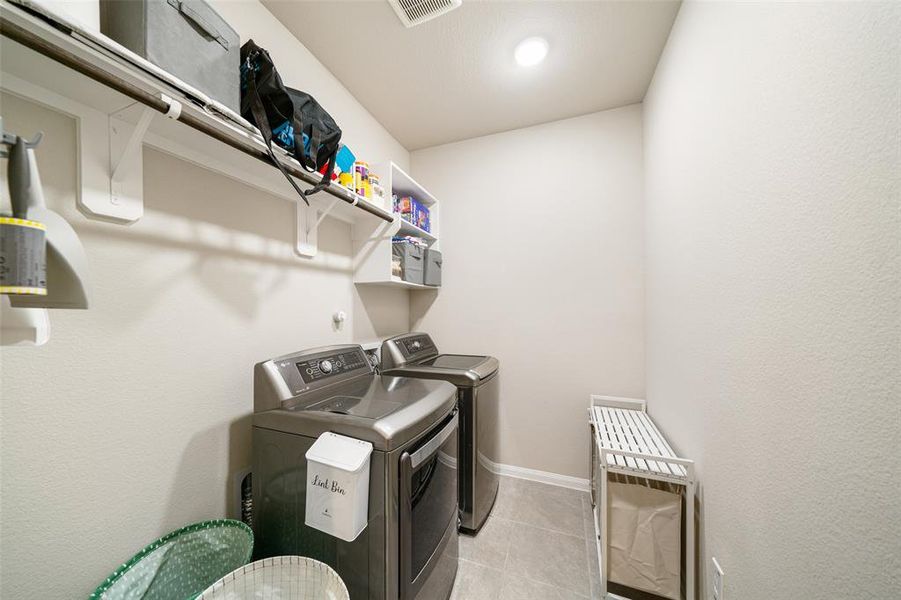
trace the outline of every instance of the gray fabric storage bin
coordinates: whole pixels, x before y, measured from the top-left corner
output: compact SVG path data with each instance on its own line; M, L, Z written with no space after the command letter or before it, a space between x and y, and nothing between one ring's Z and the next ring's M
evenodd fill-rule
M240 37L205 0L101 0L101 29L102 33L238 113L240 113Z
M424 284L432 286L441 286L442 257L441 252L436 250L427 249L424 262Z
M394 242L392 245L392 253L394 258L399 259L401 266L402 272L401 276L403 280L412 283L423 284L423 276L424 250L420 247L413 244L402 242Z

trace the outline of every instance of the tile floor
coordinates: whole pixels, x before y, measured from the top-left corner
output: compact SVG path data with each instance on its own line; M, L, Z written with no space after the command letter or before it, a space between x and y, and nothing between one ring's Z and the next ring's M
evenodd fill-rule
M599 597L599 579L594 547L594 533L588 493L502 476L498 495L493 512L477 536L460 535L460 560L456 583L450 600L572 600Z

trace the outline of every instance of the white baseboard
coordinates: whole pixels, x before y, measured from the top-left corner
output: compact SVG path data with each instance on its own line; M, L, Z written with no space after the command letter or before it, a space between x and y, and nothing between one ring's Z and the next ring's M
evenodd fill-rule
M486 460L491 470L499 475L506 476L568 488L586 492L589 490L589 483L587 479L564 475L522 467L491 462Z

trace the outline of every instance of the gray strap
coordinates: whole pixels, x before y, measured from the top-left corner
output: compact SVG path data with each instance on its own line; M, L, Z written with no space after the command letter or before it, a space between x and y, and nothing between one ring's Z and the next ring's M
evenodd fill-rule
M180 0L168 0L168 3L179 11L184 16L195 24L207 34L211 38L218 42L225 50L229 50L229 42L210 21L205 18L187 2Z

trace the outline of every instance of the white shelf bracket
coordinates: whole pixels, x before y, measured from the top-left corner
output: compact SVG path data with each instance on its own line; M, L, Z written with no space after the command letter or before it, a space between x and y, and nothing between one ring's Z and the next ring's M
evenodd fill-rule
M136 124L122 119L124 112L134 113L132 106L109 116L110 175L110 204L99 211L96 206L92 211L95 215L117 222L131 223L143 216L143 142L153 120L158 111L148 106L142 106ZM181 103L161 93L160 98L169 106L164 116L177 120L181 113Z
M318 228L324 220L331 212L341 199L335 197L323 212L314 206L308 206L301 201L295 203L296 218L296 238L295 253L299 256L305 258L314 258L318 252Z
M122 182L129 171L141 158L142 152L142 142L156 111L149 107L145 107L142 112L138 122L127 137L123 151L117 156L110 156L114 163L111 167L111 178L114 183ZM118 136L117 128L111 124L111 129Z

